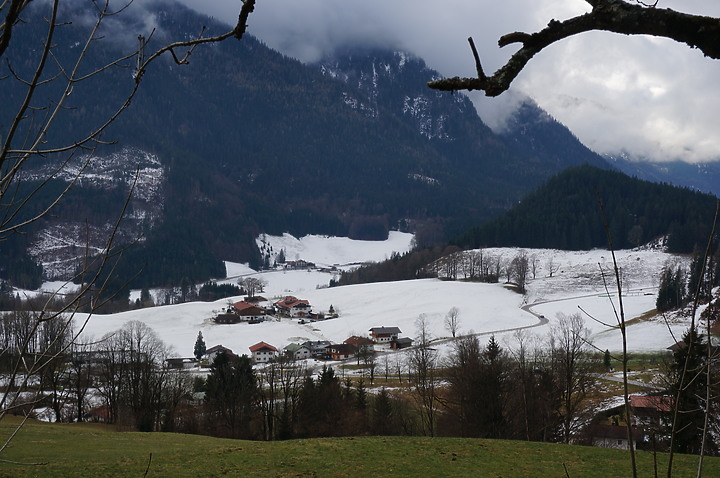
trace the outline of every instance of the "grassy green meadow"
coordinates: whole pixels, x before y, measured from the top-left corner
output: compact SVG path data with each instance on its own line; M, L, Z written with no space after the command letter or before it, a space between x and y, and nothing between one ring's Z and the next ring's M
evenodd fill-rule
M26 463L43 462L43 465L25 465L0 462L0 476L74 477L143 477L149 464L148 477L207 477L226 476L249 477L358 477L362 476L443 477L624 477L631 476L627 452L597 448L511 441L450 438L386 437L358 437L262 442L242 441L181 434L116 432L110 427L92 424L54 424L28 422L2 454L2 459ZM676 457L675 477L695 476L697 457L682 455ZM652 453L639 453L639 476L653 477ZM710 458L705 461L704 477L720 477L720 458ZM8 417L0 423L3 440L12 432L12 426L19 422ZM665 476L666 455L659 457L660 476Z

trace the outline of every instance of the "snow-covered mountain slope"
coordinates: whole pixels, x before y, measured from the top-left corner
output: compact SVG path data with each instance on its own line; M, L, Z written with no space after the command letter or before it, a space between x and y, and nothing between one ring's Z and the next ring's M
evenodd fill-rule
M389 109L410 120L418 132L428 139L452 140L457 139L452 131L448 130L447 124L451 115L463 116L476 114L470 98L463 94L457 94L443 101L444 94L426 89L423 75L427 78L439 79L438 74L426 66L423 60L401 51L388 52L370 54L348 54L337 58L324 60L319 67L324 75L339 79L352 87L342 94L346 104L369 117L376 117L381 114L383 108Z
M115 237L115 245L144 240L144 235L162 219L164 200L164 186L165 172L158 156L137 148L123 148L122 150L104 155L85 155L74 159L57 172L58 164L45 164L26 172L25 181L41 181L51 176L65 184L73 184L73 190L96 191L86 200L105 201L107 197L102 192L113 192L105 204L105 212L90 219L84 214L61 210L60 218L52 213L32 235L28 252L34 260L42 264L46 278L67 279L74 274L80 261L86 254L100 253L105 247L123 209L123 204L129 195L128 207Z

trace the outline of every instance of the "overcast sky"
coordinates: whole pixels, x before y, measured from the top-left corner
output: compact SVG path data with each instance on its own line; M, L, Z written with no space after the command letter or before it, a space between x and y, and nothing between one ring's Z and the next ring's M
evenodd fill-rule
M594 32L576 36L553 45L536 56L515 81L514 90L497 98L484 98L478 92L472 95L482 118L494 128L500 128L505 114L522 94L530 96L543 108L568 127L589 147L598 152L616 154L625 151L634 157L662 160L679 159L694 162L720 159L720 61L707 59L697 51L665 39ZM248 31L276 50L306 62L317 60L337 47L355 44L369 44L405 50L423 58L429 66L446 76L474 76L474 64L466 38L472 35L479 50L485 71L489 73L502 65L518 47L497 48L497 40L501 35L515 31L538 31L552 19L563 20L590 10L585 0L408 0L257 0L255 12L250 17ZM190 6L232 24L237 19L240 0L182 0ZM707 0L659 0L658 7L720 17L720 2Z

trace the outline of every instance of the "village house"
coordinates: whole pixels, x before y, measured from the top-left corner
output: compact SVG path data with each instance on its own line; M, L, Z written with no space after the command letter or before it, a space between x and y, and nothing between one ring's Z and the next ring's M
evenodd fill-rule
M672 409L673 398L665 395L630 395L629 397L631 410L638 424L649 429L660 429L661 427L670 423L670 416Z
M291 343L284 348L285 355L294 360L301 360L310 358L312 356L311 351L307 346L296 343Z
M353 345L342 343L344 344L332 344L327 347L328 353L332 360L342 360L352 358L357 354L357 349Z
M327 354L327 347L332 344L328 341L305 341L302 345L310 350L311 356L314 358L322 359L326 358Z
M367 350L372 351L374 343L373 341L366 337L355 336L351 336L342 343L347 344L354 346L358 353Z
M245 301L239 301L231 305L237 315L243 319L250 321L264 321L267 315L267 311L265 308L261 307L256 304Z
M311 307L308 301L299 299L293 296L286 296L285 298L279 301L275 302L275 305L281 315L292 317L306 317L311 311Z
M315 263L314 263L300 259L293 261L286 261L284 264L284 268L294 270L315 268Z
M262 341L253 345L249 348L251 353L252 358L255 363L267 363L273 361L277 358L278 353L278 349L271 345Z
M228 348L221 345L216 345L206 350L205 356L208 362L212 363L218 354L224 353L231 359L236 359L237 357L232 350Z
M243 322L256 323L264 321L267 316L267 310L264 308L252 303L244 301L239 301L228 306L223 313L218 314L214 319L215 323L227 324Z
M649 446L653 432L657 433L665 426L672 410L672 397L660 395L630 395L629 398L632 416L633 430L632 442L635 449L643 449ZM623 449L628 449L628 442L627 429L622 418L624 414L624 405L620 405L598 412L589 425L586 436L590 439L592 445L596 446Z
M386 327L374 327L369 329L370 337L374 342L379 343L388 343L394 339L397 339L401 331L398 327Z

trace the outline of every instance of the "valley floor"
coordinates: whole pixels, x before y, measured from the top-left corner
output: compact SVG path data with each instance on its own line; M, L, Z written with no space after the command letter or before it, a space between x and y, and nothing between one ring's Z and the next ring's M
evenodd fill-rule
M444 325L444 318L450 308L457 307L460 312L460 334L496 335L501 344L512 348L514 334L521 328L543 340L560 314L582 313L593 344L600 350L619 351L622 346L615 313L619 308L615 286L611 276L611 257L608 251L598 250L581 252L527 249L526 253L537 262L536 278L528 280L528 295L522 296L503 285L429 279L327 288L328 283L337 273L314 270L292 270L257 273L240 264L228 264L228 269L235 277L256 276L267 282L263 296L273 301L290 294L309 301L314 312L327 312L331 305L339 314L338 319L302 324L296 320L284 319L257 324L216 324L210 319L229 302L242 299L238 297L210 303L198 302L135 310L117 314L93 316L84 332L96 339L119 328L127 321L140 320L155 330L179 356L191 356L198 330L202 332L208 347L221 344L240 354L247 353L250 345L264 341L280 349L289 343L310 340L341 342L352 335L366 336L371 327L400 327L403 336L415 337L417 318L424 313L433 339L447 347L449 334ZM632 324L629 328L629 349L634 352L664 351L678 339L687 327L687 320L653 316L660 273L664 265L688 259L655 250L634 250L616 252L623 279L623 302L625 319ZM509 261L519 250L510 248L484 250L489 254L498 255ZM317 246L304 248L304 256L311 260ZM551 278L547 268L550 262L557 268Z

